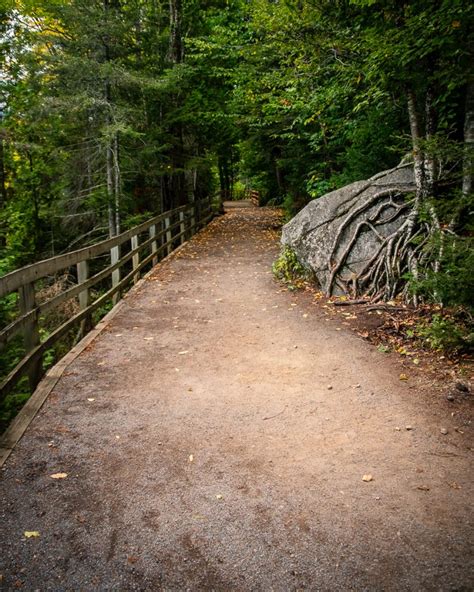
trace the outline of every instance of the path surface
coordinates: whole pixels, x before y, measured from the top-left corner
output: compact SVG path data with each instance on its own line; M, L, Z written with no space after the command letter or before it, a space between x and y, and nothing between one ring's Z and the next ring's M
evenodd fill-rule
M352 334L335 329L302 294L289 294L273 281L269 267L278 250L273 211L245 209L222 216L165 263L126 300L126 304L104 333L71 365L5 465L0 484L1 507L0 568L4 589L75 591L209 591L470 590L474 587L468 435L454 432L449 418L430 408L410 385L401 382L394 362ZM25 539L23 531L39 531L40 537ZM50 474L67 472L67 479L53 480ZM361 476L371 473L374 481L365 483ZM450 429L446 437L439 433L443 425Z

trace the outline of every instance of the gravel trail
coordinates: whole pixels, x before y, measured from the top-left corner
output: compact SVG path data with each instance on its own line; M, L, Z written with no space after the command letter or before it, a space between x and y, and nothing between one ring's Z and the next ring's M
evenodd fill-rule
M414 383L400 381L396 359L381 353L349 331L327 320L308 295L288 292L272 279L271 264L279 250L275 210L246 208L223 215L162 264L125 299L125 305L95 341L69 367L5 465L0 478L0 588L6 590L51 591L293 591L304 590L465 591L474 589L472 534L472 442L469 431L458 433L448 411L430 405ZM25 538L25 531L36 531L40 536ZM64 479L50 478L55 473L68 473Z

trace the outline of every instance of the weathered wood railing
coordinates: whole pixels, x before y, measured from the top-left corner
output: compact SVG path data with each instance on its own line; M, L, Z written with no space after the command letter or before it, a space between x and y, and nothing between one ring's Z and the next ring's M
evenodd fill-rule
M245 199L250 199L257 207L259 204L260 197L260 193L258 190L248 189L245 195Z
M20 268L0 278L0 299L17 291L19 296L19 316L0 331L0 348L4 348L16 335L23 334L25 354L21 360L0 383L0 401L12 390L24 376L28 376L31 390L35 388L43 374L43 354L78 325L82 336L93 327L92 313L112 300L114 304L120 299L121 292L130 284L137 283L144 268L152 266L208 223L212 216L210 201L206 200L168 211L114 237L84 248L70 252ZM75 284L42 303L37 303L35 283L70 269L77 280ZM79 306L77 312L41 340L39 325L40 318L73 298L77 298ZM104 256L110 257L110 265L90 276L91 263ZM111 277L110 288L92 300L90 289ZM131 269L122 274L122 268L131 261ZM121 257L121 249L126 244L128 251Z

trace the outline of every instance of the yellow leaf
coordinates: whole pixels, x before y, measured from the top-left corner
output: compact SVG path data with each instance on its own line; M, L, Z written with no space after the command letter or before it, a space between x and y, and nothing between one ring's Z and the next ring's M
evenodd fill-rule
M402 373L401 375L400 373L399 379L403 381L407 381L408 380L408 376L406 374Z
M67 477L69 475L66 473L57 473L50 475L51 478L56 479L63 479Z
M369 482L373 481L373 476L370 474L365 474L364 476L363 474L362 480L365 482Z
M24 534L25 537L28 538L35 538L40 536L40 533L37 531L25 531Z

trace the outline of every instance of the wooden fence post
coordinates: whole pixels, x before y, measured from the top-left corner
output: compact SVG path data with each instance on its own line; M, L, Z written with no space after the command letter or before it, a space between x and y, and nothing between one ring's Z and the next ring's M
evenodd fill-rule
M185 234L185 215L184 211L180 211L179 213L180 227L179 225L180 231L180 244L184 243L186 239Z
M195 203L196 211L196 217L199 227L201 222L202 217L201 206L201 200L199 199L194 202Z
M35 291L33 283L23 285L19 289L19 302L20 314L24 315L33 310L36 306L35 297ZM33 316L31 320L26 325L24 329L24 345L27 354L40 344L38 321L37 317ZM37 360L33 361L28 371L29 384L32 392L34 391L42 376L42 355Z
M111 248L111 265L117 264L120 259L120 245ZM120 267L112 272L112 288L118 285L120 281L121 272L120 274ZM115 306L120 299L120 293L118 292L113 295L113 303Z
M138 251L137 253L132 256L132 262L133 270L136 270L138 268L140 261L140 255ZM138 235L135 235L131 237L131 249L133 250L137 248L139 243L138 242ZM140 275L139 271L133 275L133 283L136 284L139 280L140 279Z
M89 277L89 264L87 260L77 263L77 278L78 284L84 283ZM86 309L91 303L90 292L89 288L87 288L79 293L78 300L79 298L79 307L81 311ZM92 320L90 315L89 315L81 321L80 332L82 338L92 327Z
M194 203L192 204L191 205L191 217L190 234L191 238L196 232L196 227L195 229L196 220L195 207L195 203Z
M149 237L151 238L156 237L156 224L153 224L149 229ZM156 253L158 249L157 241L156 240L151 242L151 253ZM156 255L152 260L152 265L155 266L158 262L158 258Z
M165 224L166 234L165 234L167 246L166 251L168 256L171 253L172 249L172 243L171 245L172 238L172 234L170 229L169 231L170 225L170 218L166 216L165 220Z

